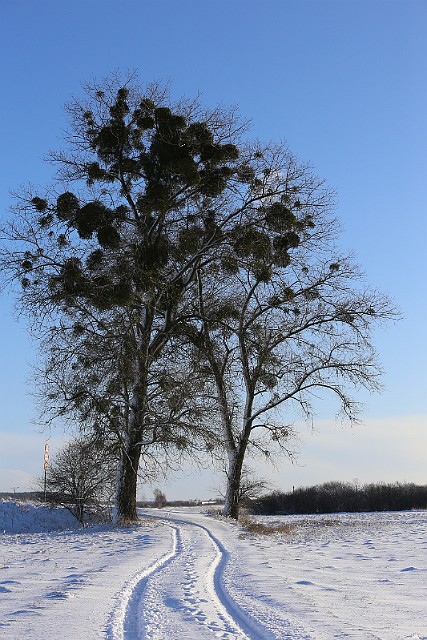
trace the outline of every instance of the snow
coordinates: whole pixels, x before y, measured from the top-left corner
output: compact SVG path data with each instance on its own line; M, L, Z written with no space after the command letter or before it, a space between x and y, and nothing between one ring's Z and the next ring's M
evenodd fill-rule
M236 640L329 640L336 639L427 640L427 511L375 514L351 514L257 518L263 525L289 525L286 532L255 536L240 525L205 514L202 508L141 510L141 524L120 529L110 525L80 528L68 512L9 501L0 503L0 547L0 638L10 640L102 639L107 640L203 640L207 639Z
M0 501L0 532L7 533L22 533L26 532L33 533L44 532L74 528L76 527L76 519L66 508L53 508L47 507L38 503L24 502L17 502L10 500Z

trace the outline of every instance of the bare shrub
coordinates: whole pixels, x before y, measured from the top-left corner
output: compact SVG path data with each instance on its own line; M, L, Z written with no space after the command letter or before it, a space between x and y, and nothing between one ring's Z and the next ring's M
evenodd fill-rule
M248 533L255 535L269 535L280 534L289 536L295 533L297 526L298 525L289 523L283 524L270 525L259 522L246 515L239 518L239 522Z

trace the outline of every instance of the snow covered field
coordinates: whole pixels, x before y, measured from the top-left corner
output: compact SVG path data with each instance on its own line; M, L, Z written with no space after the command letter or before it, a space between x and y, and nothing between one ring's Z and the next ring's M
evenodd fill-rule
M153 510L141 511L142 525L121 529L105 526L72 530L73 523L68 514L0 502L0 538L0 637L9 640L90 640L100 638L104 640L201 640L217 638L223 640L336 639L427 640L427 512L415 512L271 518L259 518L264 524L291 524L289 532L263 536L248 534L238 525L207 516L199 509Z

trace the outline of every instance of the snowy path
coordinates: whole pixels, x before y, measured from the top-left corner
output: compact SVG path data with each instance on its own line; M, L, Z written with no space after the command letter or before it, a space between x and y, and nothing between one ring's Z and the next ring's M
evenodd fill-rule
M196 512L177 510L155 516L173 530L176 542L173 553L166 563L145 577L133 602L128 608L123 640L219 639L228 640L329 640L336 638L359 640L427 640L426 584L423 577L427 574L425 551L427 517L423 514L374 514L311 519L308 528L296 517L295 539L243 535L237 525L212 519ZM138 620L137 627L130 623Z
M187 640L219 638L226 640L269 640L275 637L255 621L233 600L224 587L222 575L228 559L228 551L206 526L190 520L184 520L172 515L158 517L169 526L172 532L171 551L133 581L133 587L122 595L122 607L126 608L117 612L116 622L112 624L112 640L158 640L174 637Z

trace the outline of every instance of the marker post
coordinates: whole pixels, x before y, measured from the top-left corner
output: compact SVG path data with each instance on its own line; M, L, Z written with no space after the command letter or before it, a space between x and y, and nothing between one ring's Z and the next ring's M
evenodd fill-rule
M45 443L44 452L44 500L46 503L46 496L47 490L46 492L47 486L47 471L49 464L49 447L48 443Z

